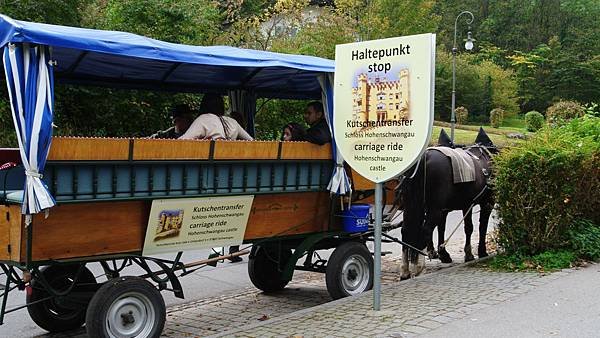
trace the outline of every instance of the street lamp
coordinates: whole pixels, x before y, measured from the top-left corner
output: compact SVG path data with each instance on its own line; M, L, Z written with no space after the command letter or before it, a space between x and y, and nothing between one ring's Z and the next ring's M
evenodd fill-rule
M456 17L454 31L454 41L452 51L452 89L451 112L451 133L450 137L453 144L454 144L454 135L456 119L455 114L455 97L456 67L456 55L458 50L456 45L457 33L457 24L460 17L464 14L468 14L470 18L466 17L466 23L469 25L473 22L474 18L473 14L469 11L463 11ZM467 37L464 48L469 51L473 49L473 42L476 40L472 38L472 34L469 26L469 30L467 34Z

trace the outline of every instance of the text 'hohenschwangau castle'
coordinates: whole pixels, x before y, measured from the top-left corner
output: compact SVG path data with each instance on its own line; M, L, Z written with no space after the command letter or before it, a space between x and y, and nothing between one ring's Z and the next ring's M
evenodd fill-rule
M390 81L377 77L373 79L369 79L367 75L363 73L358 75L357 87L352 87L353 105L353 109L352 120L363 122L370 121L399 121L404 119L408 119L410 104L409 99L410 95L409 90L409 72L407 68L400 71L400 72L397 80Z

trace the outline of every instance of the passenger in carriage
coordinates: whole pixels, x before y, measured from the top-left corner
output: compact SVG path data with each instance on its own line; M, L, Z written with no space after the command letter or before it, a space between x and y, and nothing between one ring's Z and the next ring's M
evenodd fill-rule
M324 111L322 103L318 101L313 101L307 105L304 115L305 122L311 126L306 132L305 140L315 144L322 145L331 142L331 134L324 115Z
M304 128L299 124L294 122L291 122L285 126L283 130L282 141L304 141L306 138L306 132Z
M185 104L178 104L172 108L171 113L173 126L165 130L157 132L149 137L153 139L176 139L182 136L188 129L194 120L195 114L189 106Z
M230 117L224 116L224 106L223 99L219 94L208 93L203 96L199 110L200 115L196 118L187 131L178 139L208 139L217 140L221 139L230 140L254 140L236 120Z

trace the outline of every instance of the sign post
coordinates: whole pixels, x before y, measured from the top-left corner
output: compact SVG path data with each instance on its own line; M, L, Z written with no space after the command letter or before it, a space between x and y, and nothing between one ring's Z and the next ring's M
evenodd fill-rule
M374 299L373 306L374 310L380 309L382 204L383 182L401 174L417 162L429 143L433 121L435 49L435 34L421 34L417 35L339 45L336 46L334 97L334 137L339 150L347 163L362 176L376 183L375 188L375 206Z

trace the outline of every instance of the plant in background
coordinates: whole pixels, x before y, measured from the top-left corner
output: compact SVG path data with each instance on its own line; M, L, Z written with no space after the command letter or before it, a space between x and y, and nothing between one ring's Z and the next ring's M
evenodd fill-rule
M588 220L577 220L568 231L571 245L574 251L579 257L596 261L600 259L600 226L597 225Z
M458 124L464 124L467 122L468 116L468 110L464 106L460 106L455 109L455 113L456 121Z
M556 125L563 124L575 118L582 117L585 113L585 108L577 102L573 101L560 101L555 103L546 110L546 119L548 123L552 125Z
M596 117L600 117L600 105L594 102L593 102L585 105L585 113L586 115L590 115Z
M501 125L505 115L505 111L501 108L494 108L490 113L490 125L494 128L499 128Z
M525 119L526 127L527 131L534 132L540 129L543 125L545 121L544 116L540 113L536 111L531 111L525 114Z

